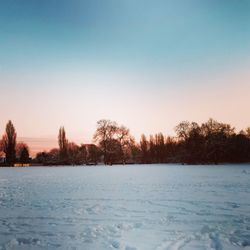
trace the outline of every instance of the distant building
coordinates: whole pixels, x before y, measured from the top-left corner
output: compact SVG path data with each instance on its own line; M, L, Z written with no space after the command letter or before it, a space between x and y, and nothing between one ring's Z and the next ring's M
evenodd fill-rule
M28 163L24 163L26 164L20 163L16 163L15 162L14 167L27 167L32 166Z

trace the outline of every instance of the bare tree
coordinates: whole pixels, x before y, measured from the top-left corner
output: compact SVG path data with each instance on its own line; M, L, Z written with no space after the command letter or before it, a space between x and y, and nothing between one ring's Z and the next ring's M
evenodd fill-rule
M79 164L80 160L80 149L78 145L72 142L70 142L69 144L68 142L67 149L68 157L68 161L71 165L75 165Z
M182 121L182 122L178 124L175 128L175 131L179 140L185 140L189 137L190 127L190 122L186 121Z
M109 156L111 156L113 150L113 146L115 138L115 133L117 132L118 128L117 123L109 120L102 119L97 122L97 128L93 138L95 142L97 142L99 145L103 153L104 157L104 164L111 164L113 163L108 161L110 161Z
M89 144L87 147L87 164L93 164L97 165L100 160L101 153L99 149L96 145L92 144Z
M130 134L129 129L122 125L123 126L118 127L116 134L116 136L119 142L120 146L120 150L121 158L124 165L126 162L126 158L128 157L128 153L130 150L130 146L134 143L134 139Z
M250 127L247 127L244 132L245 132L246 137L250 139Z
M6 126L6 131L4 135L3 136L2 143L3 141L3 150L6 156L6 163L10 165L12 165L15 163L16 157L16 137L17 137L15 129L10 119Z
M67 153L68 144L68 140L66 138L66 133L64 127L60 127L58 136L59 152L59 156L61 161L63 161L67 160L68 152Z
M16 157L20 163L25 164L25 163L29 163L30 159L29 154L29 149L28 145L22 142L18 142L20 143L17 143L16 148Z
M146 137L143 133L141 136L140 145L141 155L142 153L141 158L141 162L144 163L148 163L149 149L149 142L148 142Z

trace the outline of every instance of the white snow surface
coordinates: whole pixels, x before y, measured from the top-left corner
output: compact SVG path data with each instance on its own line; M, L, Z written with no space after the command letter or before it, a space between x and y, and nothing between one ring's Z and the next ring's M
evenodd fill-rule
M171 164L163 165L135 165L106 167L102 166L94 167L40 167L18 168L0 168L0 249L22 249L26 250L47 249L71 249L100 250L106 249L139 250L177 250L182 249L193 250L197 249L234 250L241 249L250 250L250 165L190 166L184 166Z

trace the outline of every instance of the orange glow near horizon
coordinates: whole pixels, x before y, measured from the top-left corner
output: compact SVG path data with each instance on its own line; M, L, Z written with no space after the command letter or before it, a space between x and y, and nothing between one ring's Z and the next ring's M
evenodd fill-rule
M96 126L96 122L100 119L108 119L113 120L128 127L137 141L143 132L147 135L161 132L167 135L174 135L174 128L180 121L187 120L201 123L207 121L210 117L222 122L229 123L238 130L244 129L250 125L249 107L250 93L250 73L245 66L234 70L215 75L213 77L194 75L185 78L168 78L165 73L155 74L118 73L93 74L79 75L59 75L55 73L45 79L42 75L19 76L20 85L13 92L14 84L18 77L6 77L2 79L8 86L3 90L4 94L0 100L1 107L6 107L6 103L9 103L8 107L1 110L0 133L3 134L6 123L10 118L13 122L19 137L28 138L25 142L29 144L33 152L44 150L57 146L57 134L60 126L65 126L68 139L77 143L91 143ZM28 81L37 82L37 86L23 84ZM42 88L44 81L54 83ZM155 80L158 85L152 85ZM14 101L10 102L9 95ZM73 85L67 84L72 81Z

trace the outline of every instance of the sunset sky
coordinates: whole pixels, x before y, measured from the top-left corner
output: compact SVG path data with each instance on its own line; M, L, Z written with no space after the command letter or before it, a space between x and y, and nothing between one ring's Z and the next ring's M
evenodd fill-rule
M19 136L37 147L53 146L60 126L64 125L69 139L78 142L91 142L97 120L104 118L114 120L129 127L133 135L138 139L142 131L146 134L161 132L165 134L173 134L175 125L184 120L203 122L212 117L220 121L230 123L238 129L250 126L250 1L242 0L98 0L2 0L0 7L0 134L4 132L6 122L11 119L15 126Z

